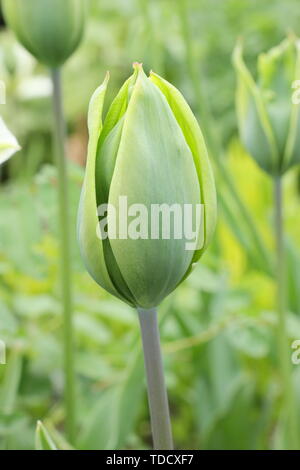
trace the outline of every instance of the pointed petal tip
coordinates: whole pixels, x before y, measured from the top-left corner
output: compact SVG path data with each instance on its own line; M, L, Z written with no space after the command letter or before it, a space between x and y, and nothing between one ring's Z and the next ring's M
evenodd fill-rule
M138 78L143 79L147 77L143 67L143 63L139 62L135 62L133 63L134 75L137 80Z
M297 35L293 29L289 29L287 32L287 39L291 42L289 43L293 44L298 51L300 50L300 39Z
M107 69L103 83L106 84L107 84L110 78L110 73Z
M149 73L149 77L154 76L158 76L158 74L151 69Z
M156 79L163 80L161 76L152 70L150 70L149 75L149 79L152 81Z
M232 53L232 60L233 64L237 65L241 60L243 55L243 38L242 36L238 36L237 39L235 46Z
M133 69L135 70L142 71L143 69L143 63L139 62L137 62L137 61L133 63Z
M243 38L240 34L237 38L235 48L235 50L240 51L242 51L244 42Z

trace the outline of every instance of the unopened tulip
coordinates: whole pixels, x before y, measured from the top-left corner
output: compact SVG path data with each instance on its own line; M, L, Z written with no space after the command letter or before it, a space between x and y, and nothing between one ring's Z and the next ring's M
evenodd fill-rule
M236 47L233 56L233 61L237 72L238 86L236 100L239 129L242 142L249 153L265 171L274 176L280 176L293 166L300 163L300 131L299 100L293 99L293 95L297 93L296 86L300 76L300 42L291 35L279 45L268 52L258 56L258 76L256 82L242 59L242 47L240 43Z
M109 109L102 125L102 108L108 80L108 76L92 97L89 110L88 124L90 137L87 164L78 217L78 235L81 252L87 269L96 282L109 292L133 306L147 309L157 305L185 279L206 248L213 234L216 218L216 199L214 181L203 137L195 117L179 91L169 83L154 73L147 78L140 63L134 65L134 73L124 84ZM203 205L203 219L199 231L198 244L192 248L185 237L166 236L160 221L156 226L148 220L153 208L191 207L188 218L194 217L198 205ZM98 208L106 204L113 208L112 215L117 214L118 237L116 237L113 217L107 216L108 238L99 237L99 219L105 220L104 213ZM125 221L125 227L120 225Z
M2 3L4 16L6 21L9 26L15 33L18 39L23 46L42 63L50 67L57 67L63 64L71 55L80 43L83 34L85 19L85 0L3 0Z

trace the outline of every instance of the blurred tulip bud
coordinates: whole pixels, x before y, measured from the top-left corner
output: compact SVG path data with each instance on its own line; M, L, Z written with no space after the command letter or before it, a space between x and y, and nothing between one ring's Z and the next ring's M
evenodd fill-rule
M148 308L156 306L190 273L192 266L200 257L212 237L216 220L216 199L214 182L205 144L195 117L179 91L153 72L147 78L140 63L134 65L134 73L124 84L109 109L103 127L101 120L103 102L108 80L108 76L92 97L89 110L88 124L90 137L87 164L78 217L78 235L81 252L88 271L98 284L114 295L133 306ZM131 237L119 233L119 238L108 235L107 239L97 237L96 232L98 222L97 207L106 203L115 209L121 218L132 210L131 215L136 215L137 207L147 208L147 218L153 207L164 205L168 207L190 205L193 209L189 216L193 216L197 205L204 204L202 229L204 239L192 250L186 248L186 241L183 236L179 239L161 236L161 224L159 228L160 237L152 237L153 232L147 237L145 233ZM121 199L127 198L126 209L122 204ZM157 231L152 219L151 230ZM108 234L112 219L108 218ZM139 224L146 222L139 218Z
M300 131L299 102L293 97L299 91L295 90L297 81L300 77L300 42L295 38L289 35L281 44L258 57L258 78L256 83L243 60L241 43L239 43L234 50L233 59L237 74L238 82L236 101L239 128L241 139L247 150L262 168L271 175L281 175L294 165L300 163Z
M83 34L85 18L85 0L3 0L2 3L4 16L7 23L16 35L21 44L39 61L50 67L56 67L62 64L68 59L78 46Z

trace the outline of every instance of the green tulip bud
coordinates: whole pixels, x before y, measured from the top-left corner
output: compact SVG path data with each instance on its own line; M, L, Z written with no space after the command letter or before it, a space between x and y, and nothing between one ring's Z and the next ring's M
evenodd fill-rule
M296 80L300 78L300 44L294 37L290 36L279 45L268 52L258 56L258 78L256 83L243 60L241 43L236 46L233 56L233 62L237 73L238 85L236 97L236 103L240 136L245 147L250 154L265 171L273 175L281 175L294 165L300 163L300 130L299 103L293 97Z
M140 64L134 64L134 73L124 84L111 105L103 124L101 115L108 80L108 76L94 94L90 103L88 120L89 134L89 145L86 171L78 214L78 236L81 253L87 269L96 282L109 292L131 305L136 307L149 308L156 306L187 276L206 248L212 236L216 220L216 197L213 177L202 133L192 112L182 96L176 88L154 73L147 77ZM202 203L204 210L199 238L201 242L192 249L187 249L186 238L166 237L162 234L162 220L157 226L151 225L151 234L147 237L142 231L136 236L124 236L120 229L117 237L111 235L112 218L107 218L108 238L98 237L95 229L99 226L97 207L108 203L118 214L118 229L121 224L120 219L126 215L127 207L133 209L133 217L137 206L145 208L148 217L153 207L168 207L189 205L193 208L189 215L195 216L195 207ZM129 217L133 225L143 225L145 219ZM126 209L121 203L125 197L127 202Z
M18 39L23 46L42 63L51 67L57 67L63 64L72 54L78 46L83 35L85 15L85 0L3 0L2 3L4 16L7 23L17 36Z

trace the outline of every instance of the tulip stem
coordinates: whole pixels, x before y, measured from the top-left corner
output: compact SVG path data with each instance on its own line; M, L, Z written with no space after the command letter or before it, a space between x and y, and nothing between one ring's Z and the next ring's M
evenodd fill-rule
M54 124L53 133L55 149L55 159L57 168L58 180L59 225L60 233L60 265L61 287L63 310L64 359L65 379L65 394L66 424L68 440L73 444L75 431L75 383L74 362L73 339L72 310L71 277L71 261L70 246L68 184L67 169L65 150L65 121L62 103L61 76L60 69L52 69L51 74L53 89L53 104Z
M159 450L173 450L173 443L168 400L164 376L162 357L160 343L159 329L157 319L157 312L155 308L147 310L143 309L138 309L139 318L142 337L147 383L148 399L150 411L152 432L153 437L154 449Z
M282 177L275 177L274 186L275 216L276 257L277 259L276 267L277 289L278 332L278 346L279 362L281 373L281 378L283 389L284 408L287 426L287 442L292 449L298 449L300 444L298 437L297 409L296 405L293 380L290 353L288 342L286 306L285 295L286 278L285 267L284 240L283 226Z

